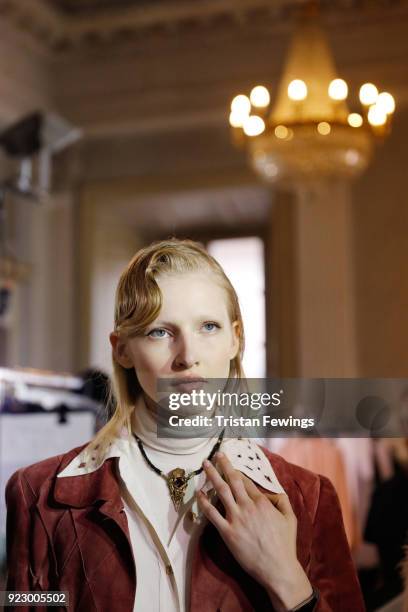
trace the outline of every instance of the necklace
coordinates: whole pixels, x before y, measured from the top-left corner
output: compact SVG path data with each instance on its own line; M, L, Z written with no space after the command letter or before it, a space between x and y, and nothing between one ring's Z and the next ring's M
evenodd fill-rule
M141 440L137 435L133 433L142 455L147 463L154 471L165 479L169 488L170 496L177 512L178 511L183 500L187 487L188 481L195 475L199 474L204 470L203 466L187 474L185 470L181 468L176 468L172 470L167 474L165 473L154 465L147 456ZM219 448L221 444L225 431L225 428L221 433L218 439L207 458L210 461Z

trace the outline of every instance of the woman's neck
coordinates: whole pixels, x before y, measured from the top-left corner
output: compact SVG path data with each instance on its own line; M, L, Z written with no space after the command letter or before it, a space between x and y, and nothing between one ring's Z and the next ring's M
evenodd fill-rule
M136 401L131 418L132 427L132 431L137 434L145 445L156 450L174 454L193 454L201 451L211 444L220 432L215 430L209 438L208 432L204 437L185 438L187 437L177 437L176 432L172 432L170 427L164 428L169 431L169 437L158 437L158 428L157 423L159 406L148 396L142 392Z

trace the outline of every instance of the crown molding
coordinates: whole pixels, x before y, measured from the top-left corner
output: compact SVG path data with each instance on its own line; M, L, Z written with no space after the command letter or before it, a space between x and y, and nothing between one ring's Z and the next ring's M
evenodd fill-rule
M181 27L196 24L206 25L219 19L230 19L232 23L242 24L258 14L263 14L279 22L287 21L288 12L295 10L307 0L202 0L195 2L188 0L175 0L149 5L99 10L76 14L69 14L43 0L0 0L0 15L12 22L14 26L27 32L50 51L62 51L80 47L85 44L98 46L113 42L118 43L142 32L160 28L164 30L174 31ZM402 6L408 6L408 0L395 0L392 6L384 6L384 0L372 0L362 3L355 0L331 0L328 4L323 3L323 11L328 14L335 12L337 16L353 13L369 17L375 15L379 11L390 13Z
M0 0L0 15L9 20L18 28L26 31L51 50L66 49L79 46L83 43L109 43L126 34L136 33L158 27L173 29L186 22L204 23L219 17L228 16L239 21L259 10L265 10L273 14L292 4L293 0L269 0L207 0L197 3L175 1L166 3L140 7L125 7L120 10L107 10L77 15L67 14L53 7L43 0Z
M50 49L64 37L66 25L66 20L62 15L47 4L38 0L0 0L0 14L2 18L12 23L18 30L22 30L28 33L45 47Z

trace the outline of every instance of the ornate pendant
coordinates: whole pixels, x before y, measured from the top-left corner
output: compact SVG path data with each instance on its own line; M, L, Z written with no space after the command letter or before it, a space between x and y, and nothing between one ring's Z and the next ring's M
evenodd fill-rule
M178 511L183 500L186 490L189 478L185 473L185 470L181 468L175 468L168 473L167 480L168 485L171 498L175 507L176 511Z

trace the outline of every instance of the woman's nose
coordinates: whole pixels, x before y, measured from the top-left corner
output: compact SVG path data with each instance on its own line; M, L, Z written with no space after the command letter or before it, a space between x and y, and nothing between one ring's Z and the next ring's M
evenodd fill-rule
M190 368L196 364L199 363L197 351L192 338L186 335L181 335L177 343L177 347L175 359L175 364L179 367L183 367Z

